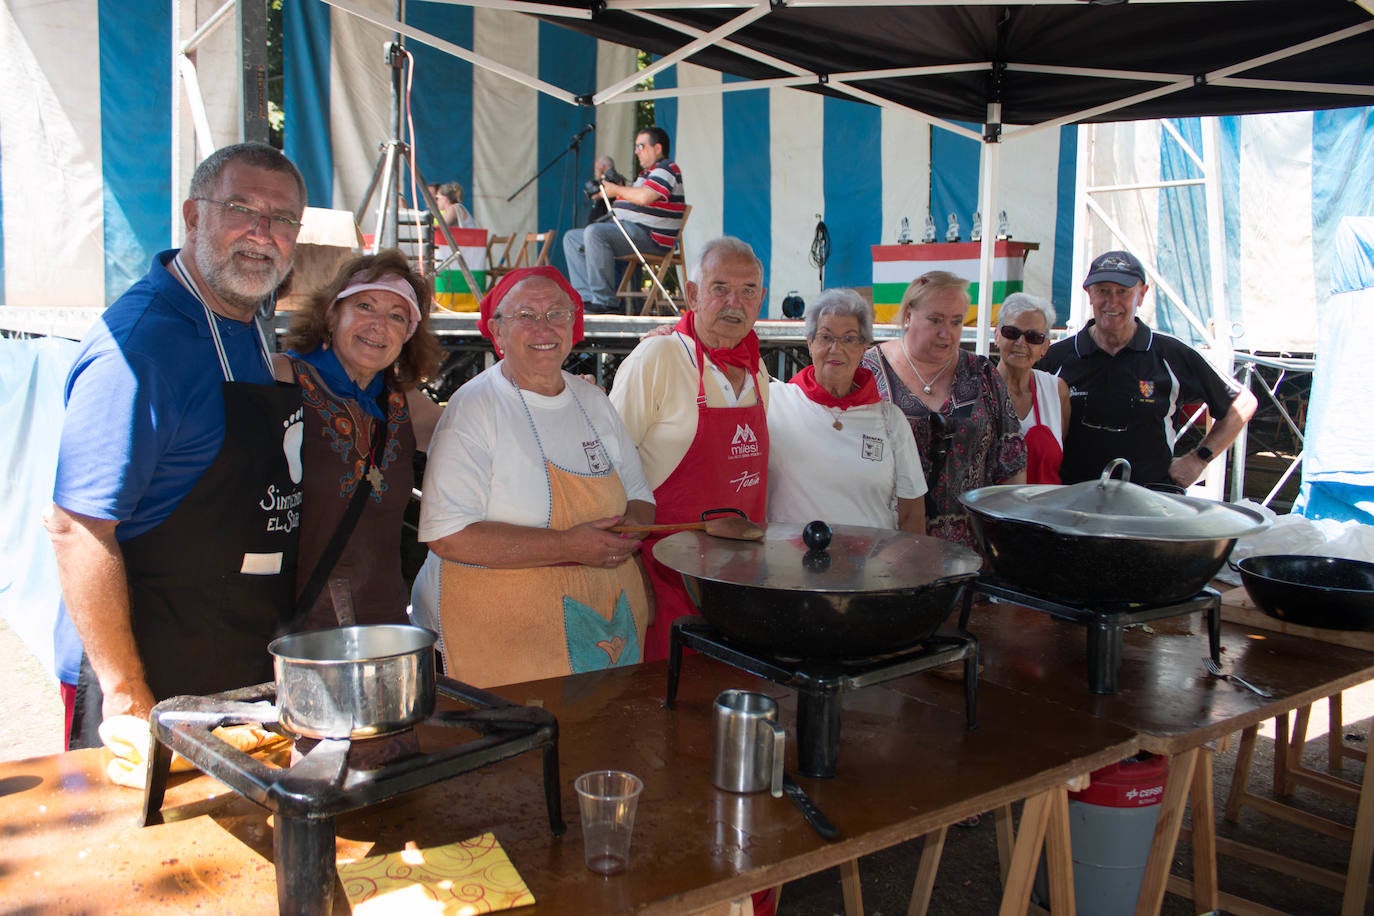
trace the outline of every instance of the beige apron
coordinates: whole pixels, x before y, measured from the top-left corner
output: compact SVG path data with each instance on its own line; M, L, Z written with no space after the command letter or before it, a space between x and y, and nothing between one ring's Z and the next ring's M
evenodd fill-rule
M612 570L574 564L520 569L493 569L443 562L440 591L441 641L448 675L473 686L487 687L639 663L642 655L649 605L639 559L635 557ZM627 504L625 489L615 470L595 478L566 471L545 460L552 501L550 529L563 530L588 521L623 514Z

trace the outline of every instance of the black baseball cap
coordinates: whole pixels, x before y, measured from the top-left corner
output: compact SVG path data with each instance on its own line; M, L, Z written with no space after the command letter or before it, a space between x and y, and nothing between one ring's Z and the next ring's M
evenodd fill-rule
M1126 287L1133 287L1146 281L1144 269L1138 259L1126 251L1115 250L1103 253L1092 261L1088 274L1083 283L1085 289L1091 284L1101 282L1110 282Z

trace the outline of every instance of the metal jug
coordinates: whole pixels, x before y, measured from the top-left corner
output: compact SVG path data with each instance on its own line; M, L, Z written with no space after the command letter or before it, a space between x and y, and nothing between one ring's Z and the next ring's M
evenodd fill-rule
M769 790L774 797L782 796L785 731L778 723L778 703L764 694L738 690L725 690L717 696L713 710L713 729L712 782L719 789L739 793L748 793Z

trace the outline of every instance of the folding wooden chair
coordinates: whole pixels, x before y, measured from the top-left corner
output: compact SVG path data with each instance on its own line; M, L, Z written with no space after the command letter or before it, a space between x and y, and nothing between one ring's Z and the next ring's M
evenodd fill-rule
M525 234L521 243L516 251L512 268L545 266L549 265L549 260L552 243L557 233L554 229L545 231Z
M515 233L503 235L489 233L486 246L486 273L487 289L494 287L501 277L516 266L511 261L512 250L516 237Z
M685 205L677 239L672 249L660 255L645 255L645 259L652 273L651 281L646 288L642 275L643 269L635 255L621 256L618 260L626 263L626 268L617 290L617 297L625 304L626 314L636 314L635 307L638 302L638 315L653 315L659 311L670 312L670 301L680 312L686 309L685 289L686 275L686 262L683 244L685 229L691 210L691 205ZM667 277L676 271L677 293L665 298L662 288Z

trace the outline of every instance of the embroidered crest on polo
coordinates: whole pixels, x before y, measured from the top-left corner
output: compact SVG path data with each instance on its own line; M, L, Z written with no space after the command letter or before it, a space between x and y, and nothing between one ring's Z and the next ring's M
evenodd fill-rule
M866 460L881 462L883 459L884 447L884 440L878 437L865 434L862 436L861 453L861 457Z
M1155 382L1150 380L1138 380L1138 388L1140 395L1144 398L1153 398L1155 391Z

